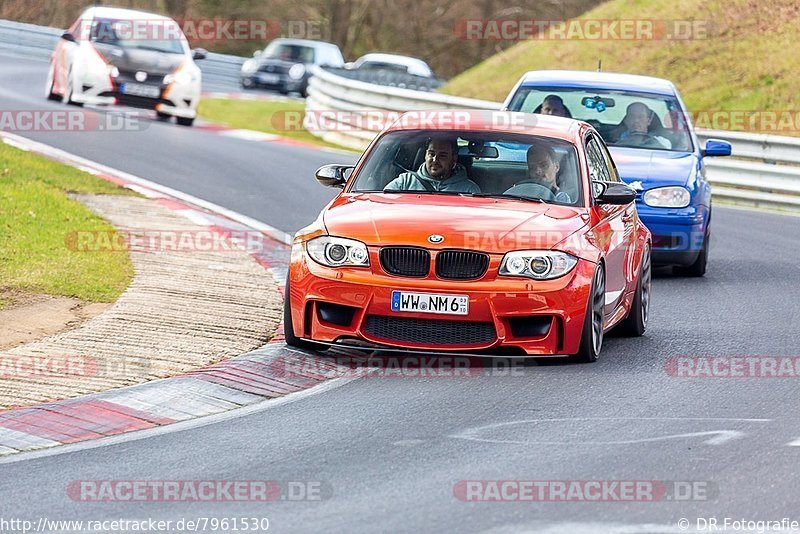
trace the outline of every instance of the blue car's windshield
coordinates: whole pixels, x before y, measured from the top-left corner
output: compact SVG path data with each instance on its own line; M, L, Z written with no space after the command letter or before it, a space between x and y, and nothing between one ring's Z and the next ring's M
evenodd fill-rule
M555 87L521 87L508 106L511 111L557 114L588 122L596 128L609 146L678 151L691 151L693 148L685 113L677 99L670 96L634 92Z

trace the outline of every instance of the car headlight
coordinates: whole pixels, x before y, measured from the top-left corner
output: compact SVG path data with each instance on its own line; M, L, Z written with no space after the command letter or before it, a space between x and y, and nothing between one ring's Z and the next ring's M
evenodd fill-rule
M646 204L653 207L676 208L682 208L690 205L691 196L689 192L686 188L678 186L672 186L668 187L661 187L648 190L643 195L643 199Z
M307 70L303 64L295 64L289 69L288 73L289 77L295 80L301 79Z
M108 65L108 74L113 78L117 78L120 74L119 70L116 66L112 65Z
M355 240L330 236L322 236L309 240L306 244L306 249L310 257L319 264L330 267L352 266L361 267L365 267L370 266L368 250L365 244Z
M167 74L164 78L163 83L166 84L175 83L182 84L188 84L194 81L193 76L186 70L182 69L172 74Z
M509 252L505 255L501 263L499 274L503 276L513 276L526 277L538 280L547 280L560 277L570 272L578 262L577 258L569 254L561 252L529 250Z
M253 59L247 59L243 64L241 68L241 72L247 74L255 73L258 67L258 62Z

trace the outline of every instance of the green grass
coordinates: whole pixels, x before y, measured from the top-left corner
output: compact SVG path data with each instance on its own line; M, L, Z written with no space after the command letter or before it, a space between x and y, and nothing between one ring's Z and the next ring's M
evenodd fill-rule
M222 99L203 99L198 110L200 118L216 123L239 129L247 129L281 136L326 147L349 150L338 145L328 143L313 135L302 127L305 113L305 103L288 101L244 100Z
M778 111L795 110L800 102L800 78L795 51L800 38L800 7L795 0L729 0L685 0L681 2L664 2L660 0L611 0L582 15L581 19L628 20L632 19L701 21L708 32L707 37L690 40L646 40L632 41L610 40L557 40L525 41L477 65L454 78L441 90L446 93L497 101L502 101L525 71L541 69L564 69L595 70L601 58L603 70L657 76L672 80L678 87L690 111L696 113L719 111ZM774 133L800 136L800 123L794 127Z
M22 151L0 142L0 308L13 303L14 293L32 293L74 297L89 302L113 302L129 285L133 276L133 269L128 255L124 252L108 253L93 253L70 251L64 239L72 231L108 231L114 228L80 203L68 198L67 192L117 194L133 193L92 175L34 154Z

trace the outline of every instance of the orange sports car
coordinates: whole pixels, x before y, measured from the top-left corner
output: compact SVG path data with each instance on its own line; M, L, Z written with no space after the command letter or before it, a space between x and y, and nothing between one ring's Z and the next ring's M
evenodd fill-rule
M319 182L343 189L312 224L299 231L294 239L285 297L284 326L287 345L319 349L334 345L369 346L392 350L519 356L572 356L581 361L595 361L600 353L605 332L614 327L633 337L643 334L647 324L651 290L651 235L638 218L634 201L637 193L620 181L617 169L600 135L588 123L557 117L516 113L449 110L405 113L374 139L356 166L327 165L316 171Z

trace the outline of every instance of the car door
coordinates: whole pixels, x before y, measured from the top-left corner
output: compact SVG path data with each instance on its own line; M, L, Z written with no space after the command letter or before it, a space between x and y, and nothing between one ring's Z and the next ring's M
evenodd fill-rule
M605 310L606 316L610 316L624 298L626 286L625 265L627 248L626 235L630 223L627 213L628 206L598 204L593 207L599 217L593 231L597 245L603 252L605 258L606 282L606 293ZM595 134L589 134L585 139L585 148L591 181L612 182L620 180L611 160L607 158L604 145Z

